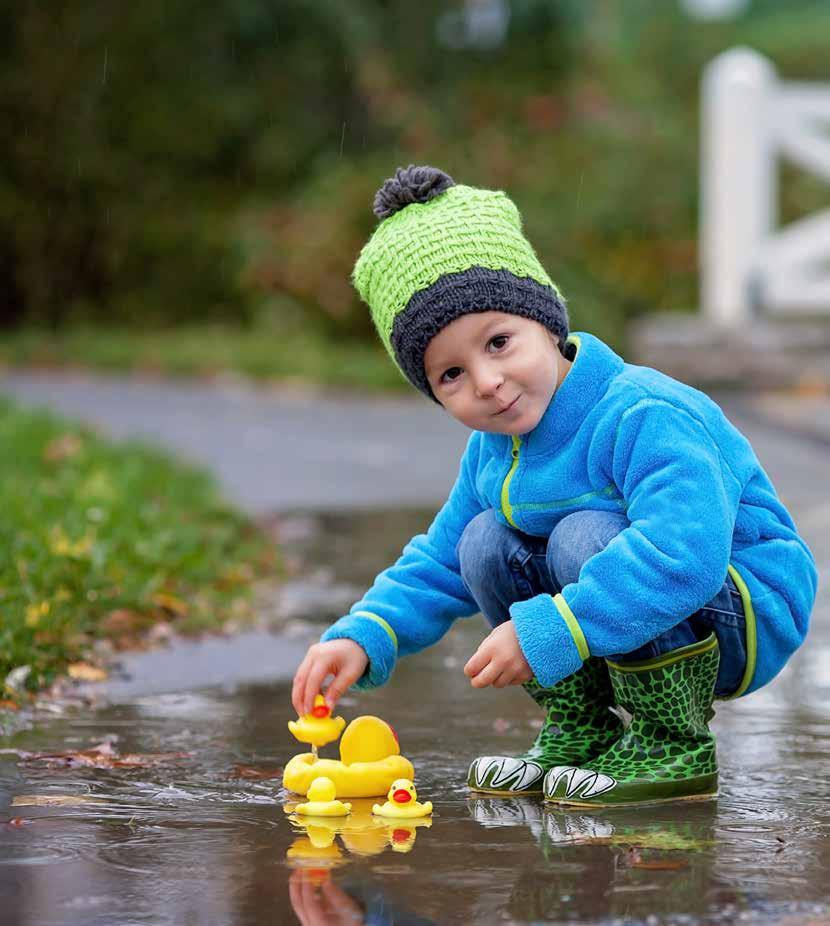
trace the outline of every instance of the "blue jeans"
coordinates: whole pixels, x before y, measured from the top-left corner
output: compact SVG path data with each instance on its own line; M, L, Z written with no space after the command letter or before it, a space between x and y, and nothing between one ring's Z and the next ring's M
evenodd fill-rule
M589 510L575 512L561 519L547 539L526 535L497 521L493 510L486 510L474 518L466 527L457 548L462 578L486 619L493 627L509 619L509 608L512 603L545 593L556 595L565 585L576 582L583 564L608 544L613 537L630 524L622 514ZM746 625L741 597L731 577L727 576L723 586L714 598L698 611L643 646L631 652L607 657L620 663L651 658L705 638L714 632L719 641L720 663L715 691L717 697L729 696L740 686L746 667Z

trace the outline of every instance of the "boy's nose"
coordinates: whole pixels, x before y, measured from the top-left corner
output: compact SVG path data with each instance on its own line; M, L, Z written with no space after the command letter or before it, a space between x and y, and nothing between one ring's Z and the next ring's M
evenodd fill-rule
M488 398L493 396L503 383L503 377L497 371L479 371L474 376L474 386L477 397L482 398Z

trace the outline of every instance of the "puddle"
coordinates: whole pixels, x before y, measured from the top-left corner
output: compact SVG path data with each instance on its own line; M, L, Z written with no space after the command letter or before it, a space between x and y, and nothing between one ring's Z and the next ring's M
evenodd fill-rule
M733 923L830 924L830 891L826 886L830 855L830 726L827 621L817 622L809 643L775 684L756 696L719 707L715 722L722 773L721 795L711 802L599 813L548 811L536 800L472 798L463 784L467 762L478 753L521 751L535 735L536 708L520 689L473 691L459 669L485 632L476 619L458 624L439 646L401 664L387 689L342 699L339 710L346 718L373 712L392 723L417 773L418 798L435 804L431 825L379 824L362 801L347 821L302 827L284 813L289 798L275 776L293 754L302 750L285 728L292 714L287 682L235 684L185 692L132 695L92 713L66 716L4 738L2 748L32 752L84 750L109 738L120 755L187 754L146 767L54 768L7 754L0 756L0 900L6 921L25 926L123 924L442 923L529 923L658 924ZM423 521L423 514L317 517L291 540L304 568L328 567L333 582L366 583Z

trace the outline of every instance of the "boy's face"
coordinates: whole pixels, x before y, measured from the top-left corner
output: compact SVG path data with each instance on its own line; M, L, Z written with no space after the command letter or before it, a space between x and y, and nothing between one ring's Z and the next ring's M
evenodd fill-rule
M541 419L555 392L571 365L559 352L556 339L542 324L516 315L495 311L463 315L441 330L430 342L424 355L425 372L435 397L451 415L473 430L516 435L530 432Z

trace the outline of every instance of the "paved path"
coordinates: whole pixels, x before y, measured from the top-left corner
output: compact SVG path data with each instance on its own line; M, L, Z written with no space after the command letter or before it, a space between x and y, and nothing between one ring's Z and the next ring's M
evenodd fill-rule
M445 495L453 480L467 431L427 400L320 397L288 389L264 389L239 385L145 381L83 375L0 372L0 390L28 404L44 406L87 421L114 438L136 437L159 444L214 470L232 501L251 512L298 509L337 509L361 507L401 507L433 504Z
M137 438L161 445L214 470L232 501L252 512L283 510L329 510L362 507L398 507L439 505L452 483L466 439L466 429L429 402L419 398L323 397L288 389L219 384L132 380L88 375L0 371L0 390L27 404L46 407L86 421L116 439ZM731 419L747 434L782 493L802 499L814 493L820 510L830 459L830 396L801 397L783 394L718 396Z
M386 398L324 397L275 388L265 389L240 385L160 382L78 375L0 372L0 390L27 404L47 407L87 421L117 439L136 437L157 443L211 468L232 500L252 513L370 508L438 507L453 482L467 430L421 398ZM824 575L830 574L830 500L826 475L830 470L830 396L727 394L718 397L728 415L750 439L760 459L814 551Z

